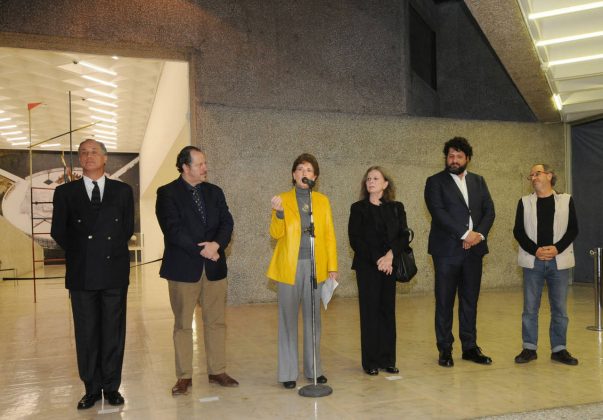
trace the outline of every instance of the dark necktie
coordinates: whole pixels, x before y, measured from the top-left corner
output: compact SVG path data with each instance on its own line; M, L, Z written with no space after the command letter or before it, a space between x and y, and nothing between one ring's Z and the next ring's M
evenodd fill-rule
M96 210L100 209L101 203L100 189L97 182L95 181L91 181L94 185L92 192L91 199L91 204L93 209Z
M201 220L203 224L206 224L207 220L206 221L206 216L203 199L202 198L199 190L197 187L193 187L192 190L192 194L193 200L195 204L196 209L200 216Z

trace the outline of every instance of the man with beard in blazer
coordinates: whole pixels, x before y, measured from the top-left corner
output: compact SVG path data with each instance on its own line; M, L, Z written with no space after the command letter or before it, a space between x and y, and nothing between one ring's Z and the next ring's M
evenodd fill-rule
M178 153L176 164L181 176L170 183L159 188L157 192L156 215L164 236L164 253L159 275L168 281L170 301L175 320L173 333L177 382L172 389L172 396L187 394L192 384L193 331L192 324L196 304L201 306L208 376L209 382L228 387L237 387L239 383L226 373L226 333L225 314L227 287L227 270L225 250L230 241L233 229L233 219L227 205L223 191L217 186L207 182L207 168L205 154L195 146L186 146Z
M82 179L58 186L54 193L51 235L65 251L66 267L66 288L70 291L79 375L85 386L85 394L77 405L77 409L88 409L103 397L110 405L123 405L124 399L119 392L125 344L126 307L130 267L128 242L134 231L134 210L133 193L130 185L105 177L105 165L107 161L107 151L104 144L92 139L86 139L79 145L78 154L83 173Z
M424 195L432 219L427 252L433 257L435 273L435 297L436 301L435 328L439 357L438 362L441 367L453 367L452 348L454 338L452 332L454 300L458 290L459 302L459 334L462 345L462 359L488 365L492 363L491 358L483 354L476 341L476 328L477 306L481 283L483 256L488 253L486 240L495 218L494 205L484 178L476 174L467 172L467 167L472 157L472 148L466 138L456 137L446 142L443 150L446 164L445 170L427 178Z

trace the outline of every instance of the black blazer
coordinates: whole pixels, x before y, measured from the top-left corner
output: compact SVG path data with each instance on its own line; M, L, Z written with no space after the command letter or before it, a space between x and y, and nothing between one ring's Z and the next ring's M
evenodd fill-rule
M493 224L495 216L494 205L484 178L472 173L466 173L466 181L469 199L469 206L467 206L460 190L449 173L445 170L427 178L424 194L425 200L432 217L428 246L428 252L433 256L461 256L464 252L461 238L468 229L470 214L473 221L473 231L481 233L486 239ZM470 248L470 252L480 255L484 255L488 253L487 241L482 241L477 245Z
M371 212L371 204L368 199L355 202L351 207L348 228L349 241L354 253L352 269L377 268L377 260L383 256L388 249L392 250L394 254L398 254L409 245L407 227L406 214L402 203L395 201L382 203L383 217L387 234L385 238L378 232L376 224ZM384 245L386 249L384 253Z
M97 211L93 210L82 179L61 185L56 188L53 199L53 216L50 236L65 250L66 266L66 288L73 290L99 290L126 287L129 283L130 263L129 259L128 242L134 231L134 208L133 193L130 186L122 182L106 178L101 208Z
M205 267L207 280L219 280L227 277L227 268L225 250L231 239L234 224L232 216L228 208L223 191L215 185L205 182L201 184L200 189L205 205L207 220L207 225L203 225L197 212L188 184L180 177L157 190L156 215L164 237L164 252L160 272L161 277L169 280L185 282L194 282L199 281ZM215 241L220 245L219 252L220 258L216 262L203 258L200 254L201 249L197 243Z

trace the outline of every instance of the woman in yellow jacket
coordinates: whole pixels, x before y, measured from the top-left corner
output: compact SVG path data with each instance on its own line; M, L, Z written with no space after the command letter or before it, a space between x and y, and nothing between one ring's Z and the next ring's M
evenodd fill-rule
M315 181L319 175L319 168L316 158L310 154L301 154L294 162L292 168L292 182L295 188L271 198L272 214L269 234L278 241L267 272L268 277L278 282L278 302L279 322L278 345L278 379L286 389L295 388L298 375L298 358L297 331L299 307L301 301L304 330L303 356L304 360L304 376L309 379L313 379L313 368L311 310L311 262L310 235L308 229L310 225L310 199L314 224L316 273L318 288L315 293L316 341L316 374L318 383L326 383L327 379L323 374L320 358L320 300L322 284L327 278L337 279L337 264L336 241L330 204L326 196L317 192L311 193L306 181Z

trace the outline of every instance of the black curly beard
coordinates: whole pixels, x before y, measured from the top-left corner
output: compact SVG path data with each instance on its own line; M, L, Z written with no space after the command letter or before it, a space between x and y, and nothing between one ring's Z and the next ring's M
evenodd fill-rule
M448 165L446 165L446 169L448 172L453 174L458 175L462 173L466 170L467 166L467 164L465 164L465 165L457 167L453 167Z

